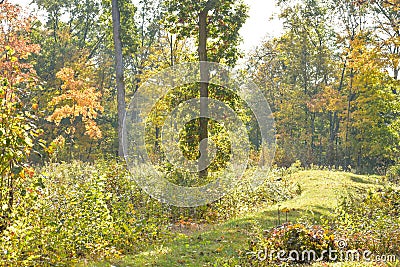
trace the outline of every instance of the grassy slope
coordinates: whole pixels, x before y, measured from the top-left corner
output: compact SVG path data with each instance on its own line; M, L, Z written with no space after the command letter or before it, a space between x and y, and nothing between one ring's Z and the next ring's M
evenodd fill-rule
M222 266L223 262L234 266L235 261L239 256L241 251L245 250L252 235L260 231L255 230L267 229L276 225L278 204L257 212L232 219L224 223L212 226L205 230L193 232L189 235L178 234L174 240L161 246L154 247L150 250L112 262L116 266ZM300 195L288 201L279 203L280 208L286 207L290 209L289 220L293 221L303 216L312 217L318 221L321 216L328 217L337 204L341 196L349 192L364 191L372 187L377 186L378 176L364 176L341 172L319 171L303 171L291 175L291 179L300 183L303 191ZM110 266L110 263L99 263L95 266Z

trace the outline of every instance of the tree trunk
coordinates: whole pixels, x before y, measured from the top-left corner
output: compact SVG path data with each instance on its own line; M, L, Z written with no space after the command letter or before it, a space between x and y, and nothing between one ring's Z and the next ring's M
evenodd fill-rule
M208 136L208 101L204 98L208 98L208 91L209 71L206 63L207 61L207 16L208 10L206 9L199 13L199 45L198 49L200 65L200 75L201 79L200 86L200 113L199 138L199 150L201 154L200 156L202 160L200 160L198 165L199 171L199 179L201 180L208 177L208 172L207 168L208 164L208 144L207 140Z
M352 97L353 91L353 83L354 73L353 68L351 68L350 73L350 80L349 91L347 107L346 125L345 140L345 154L346 168L350 165L351 161L351 155L349 143L350 128L351 106Z
M341 120L339 117L338 111L334 111L332 115L332 113L330 113L330 132L328 148L328 158L327 156L328 162L326 162L330 165L335 165L335 166L344 164L345 163L341 162L338 156L338 135L341 122ZM346 59L343 64L338 92L341 93L343 89L344 85L344 81L347 68L347 59Z
M118 0L112 0L112 10L113 32L114 47L115 59L116 81L117 91L118 115L118 156L123 158L123 140L124 136L123 131L123 123L126 110L125 95L124 73L123 66L122 45L120 33L121 32L120 19L120 13L118 7Z

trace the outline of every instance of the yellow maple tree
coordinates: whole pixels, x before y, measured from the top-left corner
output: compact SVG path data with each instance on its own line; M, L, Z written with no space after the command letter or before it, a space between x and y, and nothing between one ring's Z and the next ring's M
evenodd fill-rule
M51 115L47 117L47 121L54 122L58 127L63 119L68 118L73 126L79 116L86 130L84 134L93 139L99 139L102 137L102 133L95 120L100 112L104 110L100 103L101 95L96 88L92 69L90 62L86 62L83 59L83 63L77 63L72 67L63 67L56 75L62 82L61 88L62 90L62 94L53 98L49 105L54 106L58 106ZM75 127L71 126L73 132Z

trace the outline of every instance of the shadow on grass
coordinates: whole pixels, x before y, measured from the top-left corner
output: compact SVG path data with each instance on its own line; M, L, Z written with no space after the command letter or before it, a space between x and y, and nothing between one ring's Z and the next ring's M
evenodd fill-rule
M374 185L377 184L372 181L364 178L363 178L353 175L350 176L351 181L352 181L356 183L371 185Z

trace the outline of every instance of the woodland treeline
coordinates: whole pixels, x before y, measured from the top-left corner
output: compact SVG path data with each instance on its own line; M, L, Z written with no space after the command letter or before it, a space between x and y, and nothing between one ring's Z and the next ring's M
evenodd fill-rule
M237 48L241 41L239 30L246 21L248 7L240 1L206 1L142 0L135 4L128 0L119 0L117 4L120 15L120 40L122 45L124 101L128 101L144 81L159 70L184 62L200 60L199 18L205 9L206 49L202 59L235 67L239 58L245 57L245 63L240 66L242 74L253 79L265 94L274 113L277 131L277 150L274 162L279 166L288 166L298 159L304 164L339 166L363 172L377 172L397 163L399 158L400 124L399 116L400 3L396 0L374 1L317 1L313 0L291 1L276 1L285 30L279 37L266 37L251 54L245 55ZM118 155L118 110L115 69L115 59L112 5L110 0L73 1L34 0L43 14L38 18L7 1L1 4L0 73L2 80L1 131L3 176L6 172L17 173L26 166L18 162L40 164L49 161L70 161L76 159L84 161L113 158ZM173 99L163 103L165 110L186 99L200 96L199 89L176 89ZM233 107L240 102L233 93L223 93L224 89L209 87L210 96L229 103ZM197 155L196 146L199 123L194 123L186 129L192 139L185 141L183 146L191 147L187 153ZM250 138L257 153L258 141L254 133ZM210 124L210 129L217 133L222 131L221 127ZM159 143L159 132L153 130L154 142ZM257 131L257 125L249 124L249 131Z
M304 1L297 5L285 1L278 1L281 8L280 18L284 21L285 32L281 37L267 40L257 48L250 58L247 70L264 89L274 112L277 124L278 140L277 163L286 165L298 158L306 164L333 165L363 171L375 172L395 163L399 158L399 109L400 5L399 1Z

